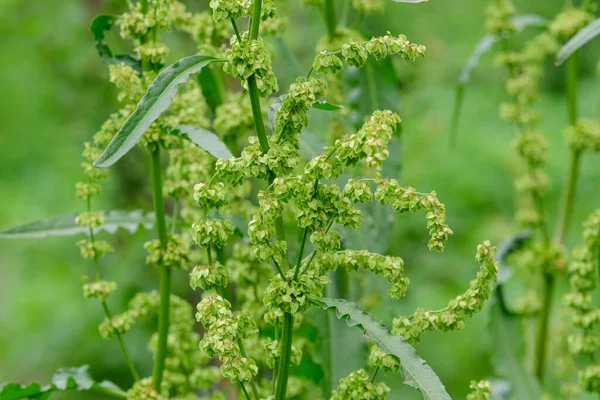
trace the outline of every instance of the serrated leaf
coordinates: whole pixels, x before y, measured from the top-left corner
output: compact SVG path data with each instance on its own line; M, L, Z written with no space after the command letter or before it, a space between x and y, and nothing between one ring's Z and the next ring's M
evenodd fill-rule
M592 22L582 29L565 44L558 52L555 64L557 66L561 65L564 61L568 59L571 55L593 39L600 34L600 18Z
M178 85L187 81L190 75L197 72L210 63L218 60L212 57L201 55L194 55L182 59L169 66L159 73L138 105L136 109L129 117L111 141L103 153L93 164L97 167L107 167L113 164L127 153L137 142L142 135L157 118L170 106L177 91Z
M223 103L223 90L221 82L216 79L214 70L210 68L202 68L199 73L197 79L201 89L203 96L206 100L207 104L213 113L213 115L216 111L216 108Z
M97 51L102 58L110 63L115 63L122 62L131 66L136 70L141 71L141 62L137 56L125 54L114 55L107 44L104 42L105 38L105 32L110 30L114 24L117 17L113 15L102 14L95 17L91 24L90 29L94 37Z
M471 78L472 73L479 63L481 57L491 49L495 43L504 38L504 36L487 34L478 42L466 62L461 71L458 84L456 90L455 101L450 131L450 143L451 147L455 147L458 131L460 118L464 97L464 91ZM518 15L511 18L511 22L515 25L517 31L521 31L528 27L542 26L546 24L547 20L540 16L533 14L527 14L525 15Z
M75 219L78 214L69 214L41 220L30 223L9 228L0 231L0 239L23 239L44 238L50 236L70 236L80 234L88 234L89 228L75 224ZM112 210L110 211L98 211L105 216L104 224L94 229L94 232L104 231L113 234L119 229L125 229L130 233L134 233L141 227L148 229L152 228L154 224L154 213L150 212L144 212L140 210L130 211Z
M498 374L507 379L511 386L511 399L538 399L543 397L538 383L534 376L524 367L523 358L521 354L523 346L521 331L521 322L518 318L512 317L504 312L500 304L500 300L497 296L496 302L491 307L491 317L490 321L493 347L493 364ZM496 295L499 296L498 291Z
M234 156L233 155L217 134L206 129L190 125L180 125L177 131L171 132L180 135L194 143L217 158L227 159Z
M320 100L312 104L312 108L328 111L334 111L341 110L344 106L332 104L324 100Z
M44 400L48 398L53 392L58 391L74 390L79 391L97 391L105 393L115 397L125 398L127 393L113 383L108 381L104 381L99 383L94 381L89 374L89 366L85 365L81 367L62 368L57 371L54 376L51 384L45 386L41 386L37 383L33 383L26 385L11 382L0 385L0 400L14 400L27 399Z
M419 357L414 348L404 340L403 336L393 336L388 329L381 322L377 322L371 315L361 309L357 304L341 299L322 298L323 308L328 311L334 310L338 319L345 319L349 327L356 327L362 330L365 336L375 342L380 349L388 354L392 354L398 357L401 363L401 370L404 377L404 383L421 391L425 400L452 400L439 378L423 359Z

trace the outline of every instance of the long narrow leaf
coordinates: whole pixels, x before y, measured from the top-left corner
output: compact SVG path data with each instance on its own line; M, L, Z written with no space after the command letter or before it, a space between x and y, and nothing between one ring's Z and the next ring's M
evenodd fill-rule
M592 22L581 30L574 36L559 50L555 64L557 66L561 65L567 59L575 52L593 39L600 34L600 18Z
M452 400L439 378L423 359L419 357L414 348L406 342L402 336L393 336L387 327L375 320L372 316L361 309L357 304L341 299L321 298L325 310L334 312L338 319L346 320L348 326L360 328L366 337L374 341L382 351L399 357L401 364L401 370L404 377L404 383L421 391L425 400Z
M423 3L429 1L427 0L393 0L393 1L401 3Z
M89 366L85 365L81 367L67 368L59 369L53 377L51 384L42 386L37 383L33 383L26 385L21 385L17 383L11 382L0 384L0 400L18 400L26 398L41 400L48 399L52 392L69 390L82 391L98 391L116 397L125 398L127 394L114 383L107 381L97 382L93 380L89 374Z
M196 55L181 59L163 70L149 87L147 93L140 101L136 109L120 129L102 154L93 164L97 167L107 167L113 164L128 152L153 122L170 106L177 91L178 85L187 81L190 75L197 72L209 63L216 61L212 56Z
M502 37L498 35L489 34L482 37L475 47L461 71L458 84L456 90L456 95L450 131L450 146L455 147L464 97L465 89L471 78L473 71L479 64L481 57L491 49ZM546 24L547 20L540 16L533 14L513 16L510 21L515 25L517 31L521 31L528 27L540 27Z
M233 156L227 146L223 143L218 135L206 129L190 125L179 125L178 130L190 140L197 145L217 158L227 159Z
M23 239L44 238L50 236L70 236L80 234L88 234L88 228L75 223L76 213L67 215L57 216L5 229L0 231L0 239ZM119 229L124 229L130 233L134 233L141 227L148 229L152 228L154 224L154 214L144 212L140 210L131 211L113 210L111 211L103 212L105 219L104 223L100 226L94 229L94 232L104 231L113 234Z
M141 71L141 63L138 56L127 54L114 54L105 42L105 32L110 30L113 26L117 18L116 16L107 14L102 14L95 17L91 24L90 29L94 37L97 51L100 56L109 64L121 62L131 66L136 70Z

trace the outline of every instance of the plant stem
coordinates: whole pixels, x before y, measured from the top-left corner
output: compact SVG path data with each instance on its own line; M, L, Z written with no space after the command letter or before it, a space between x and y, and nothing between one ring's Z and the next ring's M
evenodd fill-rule
M261 20L261 16L262 0L255 0L254 5L253 14L250 27L249 38L252 41L258 38L260 22Z
M243 382L240 381L239 383L241 388L242 388L242 390L247 400L251 400L249 395L243 383Z
M254 379L251 379L250 382L252 391L254 396L256 400L259 400L260 398ZM240 354L244 357L246 358L247 356L241 339L239 340L238 341L238 345L240 350Z
M139 381L139 375L135 366L126 347L123 339L121 334L117 333L117 339L125 359L132 376L136 382ZM97 281L101 279L98 257L94 255L93 262L94 268ZM111 313L105 300L104 299L101 303L105 314L108 319L112 318L112 313ZM93 229L90 226L89 230L90 240L95 245L95 237ZM89 214L92 211L91 200L90 196L87 199L87 210Z
M325 20L327 26L327 30L329 38L332 39L336 36L336 22L335 9L333 4L333 0L325 0L324 4Z
M555 244L562 245L570 225L580 167L581 153L577 150L572 150L568 172L568 176L562 196L561 206L555 232L554 239ZM544 370L546 362L547 346L553 293L554 289L554 277L552 272L545 272L545 282L543 308L538 330L535 364L535 372L539 381L543 383L544 379ZM577 103L577 89L579 65L579 52L576 52L568 61L566 77L566 86L567 106L569 121L571 125L575 124L578 118Z
M283 320L283 331L281 349L281 355L275 391L275 400L284 400L285 398L289 373L289 367L291 355L292 338L293 330L293 316L289 313L285 312Z
M375 367L377 368L375 369L373 374L371 378L371 382L375 382L374 381L378 373L380 368L379 367Z
M331 320L334 316L330 313L326 311L324 324L320 327L321 353L323 372L323 376L321 385L322 397L325 399L329 398L331 394L331 385L333 368L332 367L332 349L331 342L332 344L331 329ZM325 291L325 295L328 296L328 289L326 286Z
M299 273L303 255L309 230L308 226L304 230L301 242L301 246L298 253L297 263L296 264L294 276L294 280L297 280Z
M161 263L159 266L161 270L160 283L160 302L158 326L158 340L157 349L153 371L153 385L156 391L160 391L164 368L167 349L167 339L169 327L170 292L171 288L171 270ZM164 204L162 193L162 185L160 161L160 149L158 146L151 153L151 159L152 181L154 208L156 219L156 225L161 248L164 251L167 247L167 233Z

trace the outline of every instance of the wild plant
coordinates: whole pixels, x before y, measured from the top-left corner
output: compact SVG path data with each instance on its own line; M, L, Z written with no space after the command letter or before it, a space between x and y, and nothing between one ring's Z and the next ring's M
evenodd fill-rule
M84 297L98 299L106 315L98 330L103 338L117 340L134 384L125 391L109 383L95 383L84 368L59 371L50 386L6 384L0 389L1 399L45 398L57 390L95 390L130 400L155 399L338 399L386 399L391 389L377 377L390 372L429 399L451 399L434 370L418 356L413 346L426 332L460 330L490 297L497 278L496 248L484 240L474 254L480 269L466 291L438 310L419 308L412 315L395 317L391 330L349 299L327 297L333 271L363 271L384 277L389 283L388 295L395 300L405 296L409 282L402 258L348 247L341 232L358 229L364 220L359 204L374 202L389 206L398 214L422 212L429 235L428 250L442 252L452 232L446 221L446 208L434 192L422 193L382 174L383 163L391 156L387 147L402 120L391 110L373 110L357 129L346 129L310 158L300 153L311 108L339 112L342 108L322 99L327 95L335 99L329 86L347 68L361 69L369 62L396 56L411 64L424 56L425 46L410 42L406 36L390 34L369 38L330 31L310 68L273 101L266 114L268 99L280 91L271 63L271 54L262 34L278 34L285 27L272 0L210 0L210 12L192 13L176 0L128 2L129 9L119 17L99 16L92 25L99 51L109 62L110 79L118 88L123 107L111 116L83 151L85 180L76 184L77 196L87 203L71 231L87 233L87 238L78 242L82 254L93 266L95 279L84 284ZM125 216L95 211L91 200L100 193L100 181L108 176L106 170L138 144L149 153L154 208L153 215L157 239L146 242L146 262L161 272L157 291L136 293L122 312L116 314L107 302L118 284L106 279L99 263L112 246L96 236L107 224L124 225ZM318 331L322 338L319 348L298 333L309 326L308 309L330 313L362 331L373 347L364 366L334 384L331 379L331 335L328 317ZM152 376L142 376L127 349L126 335L134 326L157 313L158 325L148 344L154 361ZM200 52L164 67L169 48L160 41L160 33L173 28L188 33L197 41ZM172 275L188 272L190 286L202 293L194 315L191 302L173 293ZM104 31L118 24L122 38L133 41L134 55L115 55L104 42ZM293 367L309 358L323 370L321 381L311 381L294 373ZM472 382L470 400L491 399L490 383ZM226 79L238 83L243 91L224 91ZM26 235L31 226L13 229L3 235ZM130 222L148 224L147 213L134 218L128 214ZM329 16L333 2L326 0L322 5ZM363 8L378 2L354 1ZM166 199L173 207L167 217Z
M582 117L578 109L579 48L590 40L599 22L593 22L596 4L589 0L577 5L567 2L562 11L549 22L538 16L516 14L516 8L510 0L494 0L489 2L487 13L487 36L480 42L462 73L457 95L457 103L452 136L455 142L459 113L465 86L480 56L496 43L501 46L495 62L507 71L506 90L510 100L500 105L500 117L514 126L516 131L513 147L521 164L514 184L517 196L515 222L523 232L508 240L500 258L504 266L502 276L509 276L499 287L492 325L513 332L525 349L522 354L519 343L508 350L513 356L502 355L502 359L507 365L497 365L498 372L509 381L513 398L541 398L545 394L573 398L583 391L598 392L600 380L594 354L598 349L597 334L592 331L597 322L590 292L595 288L598 253L598 210L584 223L584 243L570 250L564 240L571 224L582 158L600 150L600 124L597 119ZM564 130L564 137L570 157L558 212L554 217L548 213L552 199L547 194L551 183L544 170L547 158L547 139L540 126L543 115L538 106L541 97L539 87L544 74L544 62L552 56L558 65L568 58L565 73L565 97L569 124ZM564 296L563 303L569 310L570 327L558 330L552 326L553 309L557 308L555 297L563 282L568 280L572 290ZM521 31L528 27L535 28L537 32L523 42ZM535 321L535 333L530 335L525 327ZM550 233L550 218L555 218L554 235ZM557 377L561 379L561 384L554 383Z

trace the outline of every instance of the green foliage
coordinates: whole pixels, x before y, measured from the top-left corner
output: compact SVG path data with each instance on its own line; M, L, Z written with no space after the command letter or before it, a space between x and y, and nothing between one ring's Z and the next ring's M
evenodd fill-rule
M126 154L136 144L138 140L150 126L172 102L179 85L187 81L190 75L197 72L210 63L217 60L213 57L198 55L184 58L164 69L156 78L134 111L125 122L102 154L93 164L97 167L107 167L113 164Z
M107 381L97 382L92 379L88 371L89 367L87 365L80 367L58 369L54 375L50 384L42 386L36 383L33 383L23 386L17 383L8 382L0 384L0 400L17 400L27 398L27 399L44 400L49 398L53 392L70 390L87 392L88 391L95 391L119 398L126 398L125 392L111 382Z
M582 29L566 43L561 48L556 57L555 63L557 66L563 63L574 53L593 39L600 34L600 19L597 19Z
M356 327L362 330L364 335L375 342L379 349L400 359L401 369L405 384L413 387L421 391L426 400L441 399L451 399L435 372L417 354L413 347L407 343L402 336L393 336L387 328L361 309L357 304L341 299L332 299L323 297L321 301L325 310L334 312L338 319L345 319L349 327Z
M0 239L33 239L42 238L50 236L69 236L89 233L89 227L76 222L77 214L58 216L5 229L0 231ZM102 217L102 223L92 227L94 232L104 231L111 234L116 233L118 229L123 229L133 234L141 227L147 229L151 229L154 225L154 214L150 212L144 212L140 210L132 211L111 210L98 212Z

